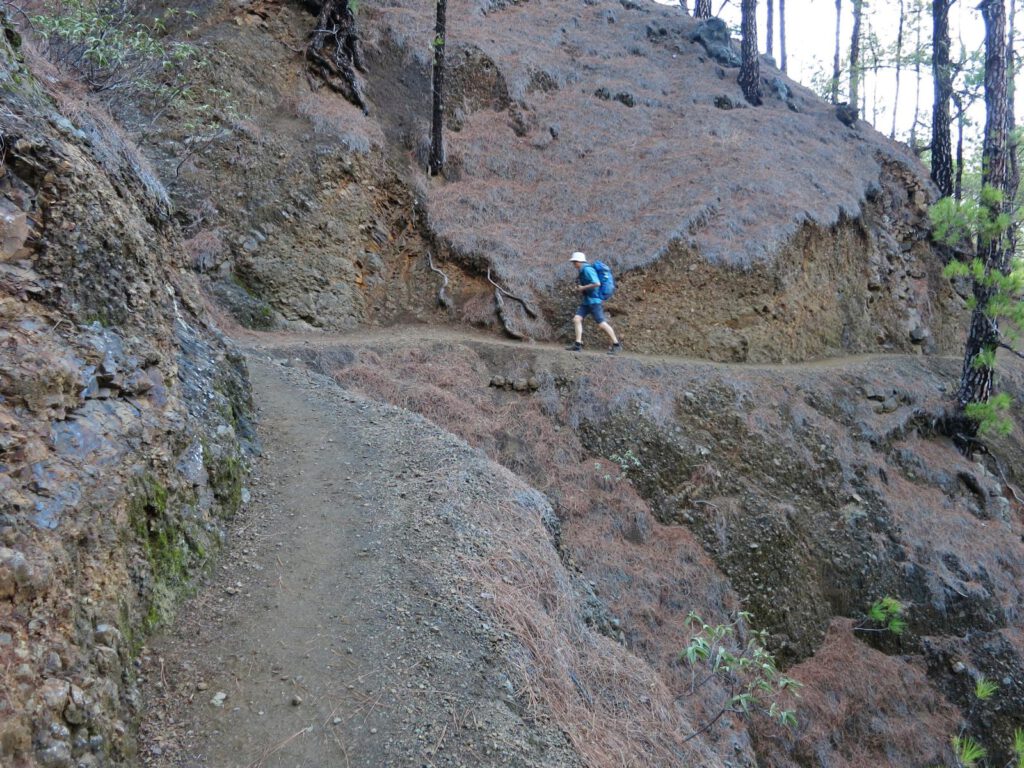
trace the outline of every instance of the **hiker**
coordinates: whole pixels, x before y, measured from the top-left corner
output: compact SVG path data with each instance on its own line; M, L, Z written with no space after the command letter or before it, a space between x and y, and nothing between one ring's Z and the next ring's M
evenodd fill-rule
M581 294L581 302L573 318L576 341L566 349L576 352L583 350L583 320L589 313L598 325L608 336L612 343L608 350L608 354L617 354L621 349L621 345L612 327L606 320L602 305L602 283L595 265L589 264L584 253L577 251L571 255L570 260L576 267L578 275L576 290ZM608 272L608 284L613 284ZM605 296L611 296L609 288Z

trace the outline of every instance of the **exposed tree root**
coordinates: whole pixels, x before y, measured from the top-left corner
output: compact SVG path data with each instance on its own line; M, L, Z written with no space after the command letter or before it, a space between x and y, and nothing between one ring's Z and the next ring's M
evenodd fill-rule
M525 311L531 318L536 319L538 315L537 311L524 299L512 294L503 288L496 282L492 279L490 267L488 268L486 276L488 281L495 287L497 293L501 294L520 303L523 307Z
M356 22L349 0L327 0L321 7L316 26L305 52L309 71L330 89L340 94L368 115L369 112L356 71L365 72Z
M506 309L504 301L502 297L502 288L495 286L495 299L497 315L502 324L507 335L513 338L522 340L527 338L525 335L515 329Z
M447 294L446 290L449 284L449 278L444 272L436 267L432 259L432 255L429 250L426 253L429 268L434 272L440 275L443 281L438 293L438 303L449 311L453 309L453 304L450 298Z

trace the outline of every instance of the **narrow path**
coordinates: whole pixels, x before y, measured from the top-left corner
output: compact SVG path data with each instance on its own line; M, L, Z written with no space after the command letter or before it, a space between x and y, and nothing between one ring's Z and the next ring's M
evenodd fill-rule
M179 621L167 634L155 638L146 652L150 692L143 732L143 761L145 765L219 768L450 765L567 765L573 761L532 757L518 747L522 722L501 689L501 673L493 664L494 637L464 607L449 561L460 548L454 531L437 523L449 496L443 489L461 473L482 476L490 471L481 456L418 417L348 395L321 376L252 355L249 360L264 449L259 463L255 499L208 584L183 608ZM472 483L458 484L472 496Z
M574 359L583 362L606 358L605 348L588 349L581 354L565 351L562 344L531 341L519 341L494 334L454 327L418 324L372 329L363 328L347 333L305 333L259 332L246 329L233 329L236 342L255 351L313 348L322 349L336 347L386 345L392 347L413 347L434 343L455 343L486 346L531 353L556 355L567 360ZM747 369L771 371L804 370L834 370L875 364L888 361L960 361L960 357L896 352L880 352L844 355L797 362L722 362L690 357L632 352L625 340L625 348L618 358L665 366L705 366L722 369Z

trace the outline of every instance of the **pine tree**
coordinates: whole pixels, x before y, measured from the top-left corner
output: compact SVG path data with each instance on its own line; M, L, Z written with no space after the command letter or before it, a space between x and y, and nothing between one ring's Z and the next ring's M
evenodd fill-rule
M917 153L918 147L917 129L920 123L920 98L922 78L921 73L921 64L924 57L921 38L923 11L923 0L914 0L914 16L915 46L913 55L915 78L915 95L913 120L910 132L910 146Z
M840 43L841 21L841 12L842 0L835 0L836 14L835 43L833 66L833 74L831 92L831 100L833 104L838 104L839 98L839 80L841 72L840 67Z
M894 109L893 107L892 125L889 138L895 140L897 115L898 111L896 107L899 103L901 72L903 56L903 38L905 14L904 0L899 0L899 16L897 37L895 51L895 86L893 100Z
M932 45L933 49L932 68L934 91L932 118L931 163L931 177L939 189L941 196L946 197L953 195L950 105L952 90L952 71L950 63L950 42L948 18L952 0L932 0L933 34Z
M741 54L741 65L738 78L738 82L748 102L756 106L762 104L762 95L760 79L757 35L756 26L756 10L757 0L741 0L741 25L742 31Z
M785 0L779 0L779 37L781 61L781 69L785 74L788 70L787 52L786 41L786 25Z
M1009 147L1009 174L1007 194L1009 207L1012 211L1015 207L1020 179L1016 126L1015 121L1015 76L1017 70L1015 56L1015 30L1016 0L1009 0L1009 14L1006 61L1007 71L1006 75L1008 92L1007 117L1007 131L1008 139L1011 143ZM1018 232L1016 224L1008 231L1010 253L1016 253Z
M433 42L434 59L433 64L432 91L432 116L431 145L429 163L429 170L431 175L438 175L443 169L445 159L443 141L443 93L445 66L445 60L446 10L447 0L437 0L436 13L435 36Z
M983 0L979 7L985 24L985 57L984 86L986 118L982 157L983 205L992 221L1009 217L1012 198L1008 136L1007 132L1009 100L1007 81L1006 15L1003 0ZM993 393L993 369L997 349L1004 345L997 315L991 311L990 302L999 290L988 280L975 279L973 287L974 302L956 404L963 413L970 405L986 403ZM1001 232L983 232L978 235L977 254L987 273L1009 275L1012 254L1007 237ZM977 422L969 420L962 426L968 438L973 438L977 430Z
M694 16L697 18L706 19L712 17L712 13L711 0L695 0L694 11Z
M767 14L766 25L766 55L774 59L773 33L774 35L774 0L767 0L766 7Z
M860 59L861 29L863 6L863 0L853 0L853 27L851 37L851 44L849 60L850 64L849 87L849 104L855 109L859 108L860 97L860 82L862 73Z

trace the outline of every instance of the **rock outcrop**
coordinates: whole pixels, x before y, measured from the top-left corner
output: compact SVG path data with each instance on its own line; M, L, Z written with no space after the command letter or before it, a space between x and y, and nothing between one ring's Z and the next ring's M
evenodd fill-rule
M60 91L60 104L34 80L16 34L5 24L0 46L2 161L0 165L0 620L0 764L54 768L128 763L134 754L133 725L138 699L133 657L143 633L171 616L178 594L220 544L221 519L238 509L243 491L243 444L249 438L247 382L243 364L201 318L196 285L181 269L181 247L165 192L141 157L104 115Z

